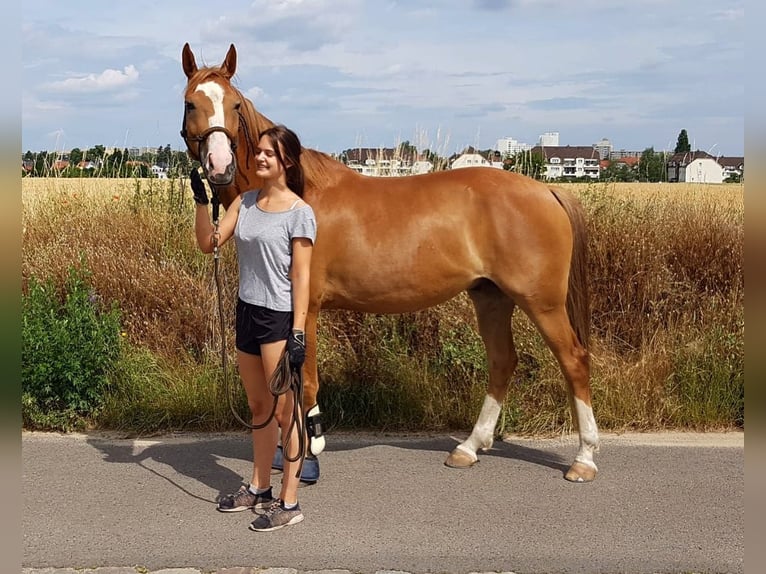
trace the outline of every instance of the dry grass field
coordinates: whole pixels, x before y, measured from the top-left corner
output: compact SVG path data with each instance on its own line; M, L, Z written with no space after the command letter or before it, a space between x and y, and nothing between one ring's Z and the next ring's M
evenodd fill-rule
M588 213L593 344L591 348L594 407L601 428L615 430L743 428L744 424L744 184L560 184L580 196ZM26 179L22 180L23 226L22 278L25 290L31 276L63 285L70 266L87 265L97 298L120 305L126 346L122 361L117 365L104 410L90 422L96 426L142 431L182 428L221 429L233 424L221 402L216 299L210 258L197 252L192 233L193 206L186 182L175 180ZM368 316L344 311L324 312L320 317L320 401L332 427L413 430L471 427L487 384L485 359L468 298L462 296L433 309L399 316ZM544 344L523 315L514 317L519 366L501 417L499 432L550 434L572 429L560 372ZM222 258L227 313L231 313L237 283L233 249Z

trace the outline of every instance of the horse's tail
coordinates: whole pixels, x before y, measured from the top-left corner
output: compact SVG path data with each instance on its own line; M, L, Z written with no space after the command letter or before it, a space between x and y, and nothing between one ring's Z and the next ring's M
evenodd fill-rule
M581 344L587 349L589 345L590 331L590 301L588 285L588 247L587 226L584 210L580 201L569 192L560 188L548 187L567 213L571 224L573 235L573 247L569 275L566 307L570 321Z

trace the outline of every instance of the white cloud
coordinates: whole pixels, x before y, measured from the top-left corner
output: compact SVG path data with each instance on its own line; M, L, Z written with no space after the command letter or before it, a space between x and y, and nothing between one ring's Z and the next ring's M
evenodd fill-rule
M728 9L724 9L713 13L714 17L716 17L721 20L734 21L742 20L744 17L744 7L737 7L739 8Z
M254 102L261 101L267 97L263 89L257 86L253 86L255 87L250 88L242 93L249 99Z
M111 69L107 69L99 74L89 74L85 76L69 78L65 80L49 83L47 86L51 91L75 93L89 93L109 91L131 85L138 81L139 77L139 71L132 65L127 65L122 71Z

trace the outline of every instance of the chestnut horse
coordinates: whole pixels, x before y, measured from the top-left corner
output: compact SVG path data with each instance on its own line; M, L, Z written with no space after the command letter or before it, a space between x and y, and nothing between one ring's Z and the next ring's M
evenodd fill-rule
M588 341L590 317L586 270L586 229L582 208L572 194L521 175L498 169L479 167L401 177L378 178L361 175L326 154L305 148L301 156L306 182L304 198L316 213L318 228L312 260L309 310L306 325L307 349L304 371L304 410L316 408L317 391L316 332L318 314L322 308L391 314L418 311L444 302L467 290L477 315L479 331L488 355L489 383L481 411L469 437L451 452L444 463L452 467L469 467L478 461L477 452L492 447L496 423L517 362L511 326L515 306L528 315L557 359L566 382L573 422L579 432L579 450L565 477L576 482L592 481L598 472L592 456L598 449L598 432L591 405ZM232 43L221 66L198 66L188 43L182 49L182 66L187 79L182 134L191 157L200 161L209 183L217 190L225 209L239 193L258 188L253 149L262 131L272 125L231 82L238 58Z

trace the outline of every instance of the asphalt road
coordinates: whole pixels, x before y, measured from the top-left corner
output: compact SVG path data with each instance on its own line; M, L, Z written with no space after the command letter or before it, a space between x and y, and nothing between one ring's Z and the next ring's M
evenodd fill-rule
M495 444L472 469L448 469L442 462L461 437L329 433L327 450L320 456L321 481L299 491L305 522L270 534L248 531L252 513L223 514L214 509L217 494L235 489L251 468L251 445L246 433L171 436L132 441L105 435L23 433L22 566L26 569L65 568L140 567L153 571L168 568L194 568L204 572L231 567L290 568L304 571L336 569L365 574L388 570L421 573L517 572L630 573L744 572L744 433L602 436L601 450L596 459L600 472L593 484L571 484L562 478L576 451L576 437L542 440L512 438Z

